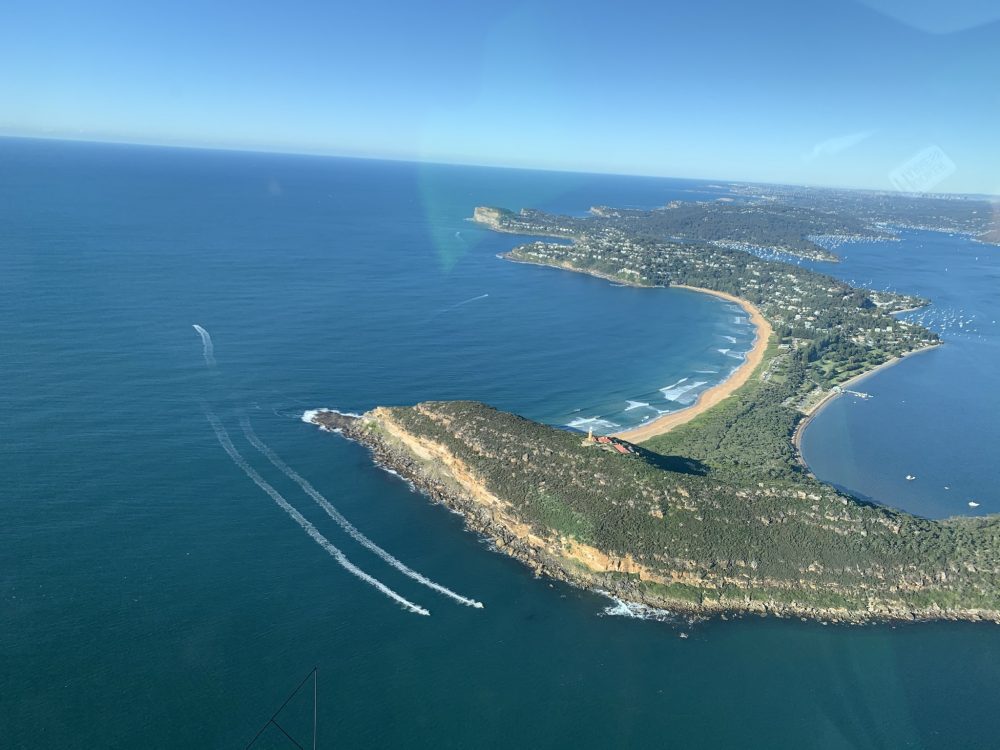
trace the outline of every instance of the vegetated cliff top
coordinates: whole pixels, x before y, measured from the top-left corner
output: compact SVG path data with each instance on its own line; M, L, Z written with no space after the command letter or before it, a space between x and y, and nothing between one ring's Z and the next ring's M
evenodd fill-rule
M674 601L737 609L750 600L768 603L776 612L845 611L847 618L892 617L1000 617L1000 519L989 517L934 521L859 502L805 477L796 481L722 480L705 475L696 463L639 450L635 455L607 453L585 444L581 435L549 427L477 402L426 402L417 406L380 409L366 416L369 430L378 430L379 416L418 438L437 443L469 468L473 475L543 539L570 539L617 557L629 556L648 572L636 585L654 600L668 605Z

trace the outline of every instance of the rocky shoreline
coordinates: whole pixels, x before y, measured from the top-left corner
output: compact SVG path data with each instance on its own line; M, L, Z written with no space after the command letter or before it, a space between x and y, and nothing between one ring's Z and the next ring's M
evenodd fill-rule
M325 430L338 433L367 447L376 463L396 473L433 501L442 504L463 516L467 528L486 538L497 550L522 562L539 577L543 576L606 595L625 602L668 611L681 617L697 619L719 616L765 615L818 621L824 623L872 624L888 622L941 620L1000 622L1000 610L974 610L916 609L901 603L873 602L867 610L827 609L753 599L723 602L707 599L699 603L658 596L642 588L643 574L623 575L631 570L617 561L618 569L589 570L576 558L568 557L559 539L540 538L495 504L476 497L486 492L485 488L469 489L467 475L462 481L446 469L432 473L428 469L429 459L414 452L411 442L419 437L399 434L401 430L376 409L360 417L329 410L310 412L307 420ZM439 469L442 462L436 461L433 466Z
M465 520L467 528L484 536L499 550L517 559L531 568L537 574L579 585L579 579L568 575L556 561L543 554L541 550L525 541L509 530L506 525L499 523L489 509L478 503L470 495L458 491L455 487L429 477L413 454L385 438L384 433L366 428L364 418L332 411L317 411L310 421L328 431L335 432L368 448L375 463L398 474L433 501L441 504L461 514ZM616 596L621 592L608 590Z

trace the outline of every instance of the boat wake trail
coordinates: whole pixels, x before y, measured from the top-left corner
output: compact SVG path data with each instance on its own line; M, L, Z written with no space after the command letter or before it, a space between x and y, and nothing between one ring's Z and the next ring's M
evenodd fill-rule
M464 300L453 305L448 309L453 309L462 306L471 302L475 301L489 297L489 293L486 293Z
M210 368L215 368L216 364L214 356L214 345L210 335L206 329L197 324L193 324L193 328L198 332L202 340L203 346L203 354L206 364Z
M405 575L427 587L436 591L464 605L477 608L483 608L483 604L475 600L463 596L429 579L420 573L413 570L364 535L303 477L288 465L268 446L261 441L253 429L248 418L242 417L241 425L248 441L278 469L295 482L348 534L364 547L374 553L390 565Z
M469 298L441 309L429 316L425 321L425 322L433 319L440 315L451 311L457 308L475 301L481 300L489 297L488 292L480 295Z
M253 482L273 499L277 505L288 513L312 539L324 549L344 568L411 612L422 615L429 616L431 612L409 601L372 576L357 567L335 546L328 540L279 493L256 472L235 448L227 432L217 417L206 409L206 416L220 444L233 461Z

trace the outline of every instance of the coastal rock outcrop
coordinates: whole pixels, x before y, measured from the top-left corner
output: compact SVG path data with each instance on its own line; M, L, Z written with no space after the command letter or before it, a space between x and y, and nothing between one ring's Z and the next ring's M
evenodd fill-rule
M993 582L1000 567L997 525L992 519L968 519L968 523L936 522L858 504L825 487L801 499L796 491L783 487L734 488L714 480L667 471L650 464L642 453L625 456L589 449L574 435L472 402L433 402L405 408L378 408L359 417L327 412L313 412L312 422L369 446L376 461L398 472L429 497L461 513L469 528L489 538L497 549L527 564L535 573L608 593L623 600L693 615L752 613L842 622L945 619L1000 621L1000 603ZM974 557L976 566L961 563Z

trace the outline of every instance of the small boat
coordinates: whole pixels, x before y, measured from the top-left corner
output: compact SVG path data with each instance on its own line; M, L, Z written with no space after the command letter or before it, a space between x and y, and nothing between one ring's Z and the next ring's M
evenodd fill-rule
M681 632L679 635L679 637L683 639L687 639L689 637L687 632Z
M974 501L969 501L967 505L971 508L975 508L979 507L980 504Z
M916 476L909 474L904 478L908 481L912 481L916 479Z

